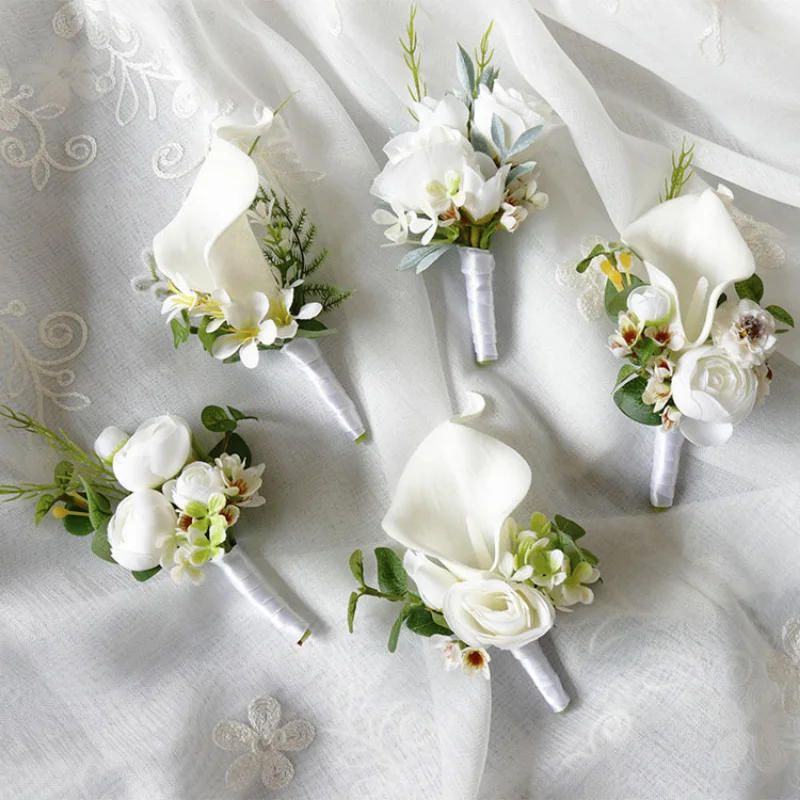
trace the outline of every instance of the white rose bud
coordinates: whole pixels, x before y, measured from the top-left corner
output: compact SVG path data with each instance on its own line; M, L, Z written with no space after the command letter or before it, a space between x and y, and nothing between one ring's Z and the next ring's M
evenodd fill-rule
M653 286L639 286L632 290L628 296L627 305L628 310L636 314L637 318L646 325L659 325L667 321L672 312L672 300L666 292Z
M444 599L443 612L449 626L458 638L473 647L484 647L493 646L503 649L513 650L539 638L549 631L554 622L555 611L551 602L542 592L522 584L514 586L501 579L478 579L457 583L448 590Z
M108 525L108 538L113 559L122 566L133 571L139 571L151 569L158 565L163 549L163 539L168 537L175 531L177 524L177 515L171 504L161 493L151 489L144 489L133 493L120 502Z
M186 422L178 417L164 415L147 420L141 424L133 435L114 456L112 466L117 481L128 491L157 488L169 479L177 475L189 459L191 452L191 431Z
M211 495L224 493L226 486L221 470L214 465L204 462L193 462L186 466L176 480L171 480L164 484L162 491L165 497L183 511L193 500L207 506Z
M494 156L500 155L493 140L492 131L492 118L495 114L503 122L505 150L510 150L521 134L530 129L549 122L545 116L548 112L543 105L513 89L505 90L499 82L495 81L493 91L484 85L480 86L478 97L474 100L474 111L473 126L486 140ZM518 164L531 160L541 136L533 144L511 158L511 163Z
M94 444L94 451L103 462L110 466L115 455L128 440L129 438L128 434L114 426L109 426L101 432Z
M671 383L673 401L682 415L680 427L687 439L700 446L722 445L731 437L734 426L746 418L754 408L758 393L758 377L753 369L740 363L724 350L714 346L704 346L687 351L679 358Z

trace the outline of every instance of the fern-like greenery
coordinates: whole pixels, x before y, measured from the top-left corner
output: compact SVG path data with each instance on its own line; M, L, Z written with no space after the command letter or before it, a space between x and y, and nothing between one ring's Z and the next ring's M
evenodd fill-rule
M682 143L680 154L676 162L675 152L672 153L672 172L669 180L665 179L665 194L659 196L659 201L662 202L676 198L680 195L685 185L694 173L691 167L693 158L694 144L687 149L685 138Z
M292 312L296 311L307 302L320 302L324 312L334 309L351 296L351 292L323 282L312 282L307 279L318 271L328 256L326 248L311 254L317 233L317 227L309 222L306 208L296 213L288 199L273 190L266 191L260 187L252 208L263 202L267 210L265 231L262 237L262 251L269 264L280 274L282 285L287 287L298 281L303 281L295 288Z
M418 50L418 41L415 23L417 8L416 4L411 4L409 20L406 30L407 42L403 38L399 39L404 55L404 60L412 75L412 83L407 85L408 92L414 102L420 102L427 93L427 86L421 79L420 75L421 55ZM415 121L419 121L417 116L411 107L407 107L410 114Z

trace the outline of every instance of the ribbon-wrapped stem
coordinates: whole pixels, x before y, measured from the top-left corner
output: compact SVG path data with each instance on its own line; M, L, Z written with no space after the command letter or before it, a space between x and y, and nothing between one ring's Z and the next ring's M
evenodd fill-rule
M655 432L653 460L650 489L650 498L652 506L656 508L670 508L673 504L679 469L681 449L685 438L678 428L667 431L660 427Z
M479 364L497 360L498 356L493 288L493 272L495 268L495 259L491 251L467 247L458 247L461 263L461 270L465 278L469 316L476 359Z
M311 339L298 337L285 344L282 350L312 381L321 397L333 412L340 426L353 440L357 441L366 435L366 428L355 405L338 380L324 358L317 342Z
M233 586L272 623L275 628L294 644L302 645L311 633L308 623L297 614L280 595L278 591L264 574L260 571L240 545L236 544L228 553L212 562L220 568Z
M538 641L533 641L511 652L527 672L545 700L552 710L557 713L564 711L570 705L570 699L563 687L560 678L550 664Z

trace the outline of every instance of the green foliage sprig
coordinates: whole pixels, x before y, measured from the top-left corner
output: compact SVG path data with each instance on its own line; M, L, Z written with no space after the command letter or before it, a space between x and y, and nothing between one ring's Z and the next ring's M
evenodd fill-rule
M401 37L399 41L404 53L404 60L412 75L412 83L407 85L407 89L413 102L420 102L427 93L427 86L421 79L420 75L421 55L418 51L418 40L415 23L416 16L418 8L416 4L411 4L409 19L406 29L407 41ZM417 115L411 107L406 107L410 114L415 121L419 121Z
M350 557L350 568L358 584L358 589L350 594L348 609L348 629L352 633L357 606L361 597L366 596L376 597L402 604L400 612L390 632L388 646L389 652L395 652L403 625L416 634L428 637L436 635L452 636L452 632L448 627L443 615L439 611L427 607L419 595L411 591L408 586L409 578L400 558L392 549L379 547L374 550L377 566L378 588L370 586L365 581L364 573L363 552L357 549Z
M680 195L684 187L694 173L690 168L692 164L695 144L693 144L687 150L685 138L681 146L681 151L676 161L675 153L673 152L671 157L672 171L670 178L665 180L664 185L665 191L664 195L659 195L659 201L662 202L676 198Z

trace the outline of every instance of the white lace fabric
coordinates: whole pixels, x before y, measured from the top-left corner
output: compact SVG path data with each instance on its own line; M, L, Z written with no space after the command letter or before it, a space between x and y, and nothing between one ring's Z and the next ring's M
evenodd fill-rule
M240 534L259 566L282 576L315 632L301 649L284 644L222 579L212 574L204 587L181 589L158 577L143 585L89 554L89 544L47 519L34 529L31 506L4 505L0 523L2 789L10 799L215 800L264 792L264 764L273 786L296 768L291 784L268 795L303 798L630 798L795 799L800 791L797 628L800 489L800 335L785 335L769 400L721 450L685 448L674 509L653 515L647 502L652 433L621 417L608 394L618 367L606 348L607 322L586 323L576 308L576 288L589 317L602 317L593 270L580 277L557 265L575 260L586 237L614 238L620 226L656 202L674 145L697 140L697 163L709 185L730 184L766 287L766 298L800 316L796 77L800 23L796 8L750 0L640 4L632 0L421 3L417 19L427 88L438 96L455 82L455 42L472 48L493 15L496 59L504 84L541 95L566 123L545 142L538 159L551 205L517 233L496 235L494 286L500 359L489 367L474 366L462 277L454 257L419 276L396 272L397 251L384 248L369 189L390 132L408 127L405 68L397 41L408 14L407 4L332 0L235 1L6 0L0 20L0 401L67 431L85 446L109 423L124 427L166 410L194 420L207 403L229 403L261 418L247 427L247 440L265 463L266 508ZM427 432L460 407L465 390L479 390L491 399L487 427L522 453L535 470L529 510L563 514L585 525L605 576L594 604L556 628L545 647L574 701L566 715L552 715L511 658L492 656L492 683L447 673L427 641L404 632L393 656L385 648L396 608L364 598L351 637L345 625L351 550L387 544L379 526L398 472ZM337 376L363 412L372 438L365 446L347 441L302 375L277 353L252 371L214 362L195 341L174 350L144 253L183 200L206 149L210 122L225 114L251 123L264 103L273 106L298 91L281 112L294 149L280 147L265 165L309 210L330 253L328 277L355 292L332 321L339 334L320 343ZM268 713L270 740L256 756L251 746L262 717L221 740L251 749L221 751L210 733L266 693L317 729L312 747L288 753ZM4 429L0 431L0 481L42 480L57 460L36 443ZM232 783L253 782L228 794L225 774L243 756Z

